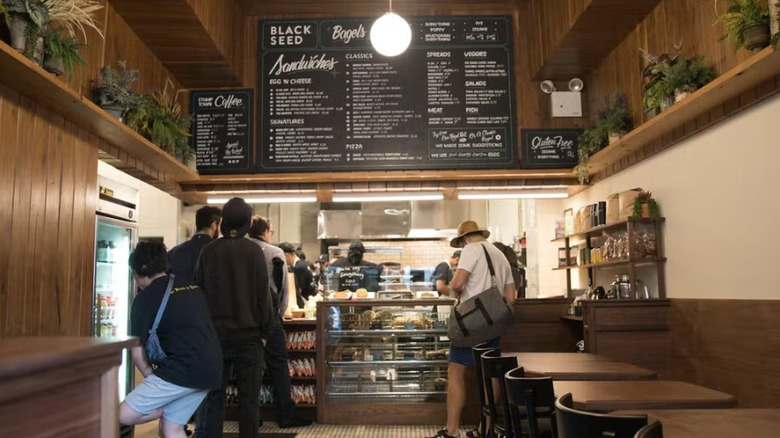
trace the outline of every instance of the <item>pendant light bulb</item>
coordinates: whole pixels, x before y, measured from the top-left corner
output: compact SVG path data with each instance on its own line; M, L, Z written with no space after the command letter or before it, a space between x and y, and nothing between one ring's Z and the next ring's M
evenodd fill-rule
M385 56L396 56L404 52L408 47L411 41L411 29L407 21L397 14L389 12L376 20L372 26L370 32L370 40L375 50L379 53Z

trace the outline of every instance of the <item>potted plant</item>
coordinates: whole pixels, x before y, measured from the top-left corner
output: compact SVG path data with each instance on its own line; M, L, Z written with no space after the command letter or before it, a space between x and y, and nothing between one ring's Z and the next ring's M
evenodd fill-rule
M649 118L651 118L663 111L673 104L673 97L674 90L668 90L665 84L661 84L664 74L665 69L677 63L681 56L681 52L682 42L673 46L674 51L671 55L666 53L659 55L654 55L648 51L640 48L641 56L643 60L646 64L642 72L643 84L643 103Z
M107 112L121 121L125 113L129 110L141 104L144 100L144 96L134 94L133 86L138 80L140 76L138 70L127 70L125 61L118 61L119 69L115 70L110 66L105 66L101 68L100 75L93 90L93 101Z
M48 24L49 20L48 10L42 0L2 0L10 35L11 46L16 50L39 64L43 61L43 44L42 33Z
M584 130L579 139L578 153L579 157L579 164L577 167L577 173L578 179L581 184L587 183L589 179L589 173L587 167L587 162L590 157L608 144L608 132L604 126L597 123L593 128Z
M103 33L94 17L95 12L103 8L102 4L95 0L43 0L43 2L48 9L50 20L59 24L66 29L71 36L76 38L78 30L86 44L87 40L86 28L90 28L96 31L99 36L103 39Z
M777 12L774 19L775 27L779 29L775 32L771 39L770 43L774 50L777 50L780 43L780 1L776 2L774 7Z
M607 132L608 138L610 144L617 140L628 132L634 127L633 120L630 112L625 94L618 92L610 99L609 95L605 99L605 106L597 115L597 125L602 125L604 130Z
M194 159L195 154L189 143L190 118L183 114L181 106L176 97L178 93L174 91L174 84L168 79L162 92L158 91L145 95L143 103L129 112L127 116L127 125L182 162L186 164Z
M647 191L641 191L634 200L633 211L633 216L637 218L651 218L655 220L660 219L660 209L656 200L652 196L651 192Z
M671 65L662 67L661 70L663 74L661 80L665 85L665 90L673 90L675 102L679 102L692 93L713 80L716 76L714 70L703 63L703 57L699 57L694 59L681 59L677 62Z
M759 51L770 44L769 13L767 0L730 0L730 6L724 14L718 16L716 22L726 25L726 33L722 36L721 40L728 38L735 44L735 49L743 47L749 50ZM716 14L717 12L717 1L716 3Z
M45 53L42 67L49 72L57 76L67 73L68 79L72 78L73 65L85 66L86 63L79 53L79 48L84 45L72 36L68 35L62 36L62 28L53 28L48 30L44 35L44 49Z
M714 70L703 63L703 57L687 59L681 56L677 56L666 62L660 62L654 66L652 78L643 87L643 101L646 107L659 112L664 111L674 103L680 101L696 90L710 82L716 77Z

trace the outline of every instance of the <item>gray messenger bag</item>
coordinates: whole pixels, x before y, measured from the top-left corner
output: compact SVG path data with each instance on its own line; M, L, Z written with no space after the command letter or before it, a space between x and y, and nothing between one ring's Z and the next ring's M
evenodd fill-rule
M492 280L492 284L490 288L466 300L455 306L449 318L448 333L452 347L472 347L500 336L503 331L513 323L514 315L512 308L506 301L497 284L493 265L487 249L481 245L486 257Z

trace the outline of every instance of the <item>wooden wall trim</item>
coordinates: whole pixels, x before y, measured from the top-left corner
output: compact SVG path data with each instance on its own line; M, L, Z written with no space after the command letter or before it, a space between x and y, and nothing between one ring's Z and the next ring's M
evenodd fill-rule
M780 327L777 323L777 315L780 310L780 300L694 299L671 299L670 334L671 343L669 371L673 379L683 380L735 395L739 402L739 407L752 408L780 408Z

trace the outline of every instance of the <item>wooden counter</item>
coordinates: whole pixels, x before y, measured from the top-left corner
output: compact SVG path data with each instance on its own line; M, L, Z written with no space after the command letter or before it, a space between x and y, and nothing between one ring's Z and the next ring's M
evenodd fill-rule
M515 319L514 323L502 336L500 345L502 351L525 352L574 352L576 348L576 343L583 338L582 325L567 323L561 320L561 316L565 314L571 302L570 298L544 298L540 299L519 299L514 302Z
M118 435L118 368L121 363L123 350L139 344L136 338L48 337L0 338L0 437L47 437L112 438Z

